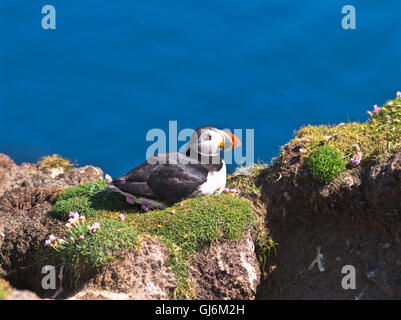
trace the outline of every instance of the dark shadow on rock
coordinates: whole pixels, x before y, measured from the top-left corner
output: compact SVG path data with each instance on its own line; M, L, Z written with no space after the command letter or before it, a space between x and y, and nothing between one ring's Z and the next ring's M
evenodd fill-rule
M401 244L400 239L401 221L400 217L401 199L401 150L389 159L378 164L366 163L359 167L347 169L343 176L326 186L314 180L308 173L302 158L297 162L293 150L285 150L285 157L260 174L257 180L267 199L266 225L273 239L277 244L277 254L272 253L268 260L268 275L258 288L258 299L401 299ZM354 266L356 271L356 290L344 290L341 283L344 276L341 269L348 264ZM353 176L355 184L349 190L345 185L342 178L347 175ZM320 251L323 257L321 261L324 270L319 271L318 264L312 264Z

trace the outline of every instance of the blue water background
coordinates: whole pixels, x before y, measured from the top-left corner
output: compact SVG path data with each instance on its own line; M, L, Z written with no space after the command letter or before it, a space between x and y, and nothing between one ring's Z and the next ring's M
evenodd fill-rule
M0 152L10 155L16 162L35 161L42 155L57 153L78 163L98 165L113 176L123 174L145 160L145 152L151 143L145 140L146 133L154 127L168 131L169 120L178 120L178 130L212 124L221 128L255 129L255 159L267 162L279 153L279 147L293 137L293 131L303 125L367 120L366 110L395 96L396 91L401 89L401 0L374 1L364 0L343 1L235 0L173 1L151 0L109 1L67 0L2 0L0 4ZM347 4L355 5L357 15L357 30L343 30L341 26L341 7ZM41 8L48 3L56 7L57 30L43 30L41 26Z

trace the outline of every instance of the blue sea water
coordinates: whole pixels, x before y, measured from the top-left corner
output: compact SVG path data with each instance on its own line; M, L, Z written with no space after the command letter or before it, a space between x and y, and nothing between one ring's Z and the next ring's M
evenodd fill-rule
M395 96L395 92L401 89L401 0L306 1L272 0L171 1L155 0L106 1L70 0L0 0L0 152L8 154L18 162L35 161L41 156L56 153L79 163L97 165L113 176L121 175L145 160L145 153L151 142L145 140L146 134L152 128L168 129L169 121L178 121L178 130L212 124L221 128L255 129L255 160L268 161L279 153L279 146L285 144L301 125L367 120L366 110ZM42 6L50 4L56 8L56 30L45 30L41 28ZM356 30L343 30L341 7L350 3L356 8Z

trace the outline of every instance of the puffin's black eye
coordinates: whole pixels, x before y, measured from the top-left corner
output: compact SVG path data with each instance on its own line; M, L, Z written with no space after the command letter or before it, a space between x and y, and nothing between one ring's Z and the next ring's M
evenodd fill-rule
M212 140L212 136L210 134L208 137L208 140Z

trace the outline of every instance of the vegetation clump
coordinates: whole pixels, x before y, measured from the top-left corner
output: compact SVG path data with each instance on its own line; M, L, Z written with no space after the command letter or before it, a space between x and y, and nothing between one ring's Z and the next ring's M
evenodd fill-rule
M274 241L266 227L265 223L266 207L261 187L257 182L259 174L269 167L265 164L258 163L260 164L250 165L251 166L241 168L231 175L227 177L227 187L236 189L239 193L239 196L249 200L251 204L253 211L256 215L257 220L253 227L252 234L254 235L253 239L255 244L255 252L257 253L261 271L262 271L264 276L267 276L266 268L267 262L271 253L276 251L276 246L279 244Z
M53 211L66 219L70 212L74 212L76 211L88 218L94 218L103 212L137 212L138 210L137 206L132 206L127 203L122 195L118 193L114 193L107 190L107 185L104 180L99 180L97 181L89 182L75 187L64 190L58 197L56 202L53 207Z
M39 170L46 171L50 169L58 168L62 168L65 171L67 171L74 167L76 164L72 163L68 160L63 158L56 154L54 154L50 156L43 157L38 161L36 165Z
M340 152L334 147L325 145L317 148L310 156L307 161L310 173L321 181L325 183L329 183L341 173L345 168L345 162L342 157Z
M4 280L0 278L0 300L7 300L8 296L8 293L11 289L10 285Z
M383 106L379 107L375 105L372 111L366 111L370 118L366 122L362 123L357 122L341 123L337 125L323 125L315 126L309 125L302 128L298 131L295 137L290 143L290 145L302 145L305 152L306 157L315 151L322 145L326 145L336 148L346 162L351 161L354 165L355 163L374 162L387 158L392 155L395 151L401 147L401 96L398 92L396 99L387 101ZM359 149L357 155L355 152L355 145ZM354 161L356 156L358 161Z
M52 209L62 217L69 218L67 229L60 244L60 238L52 237L47 244L52 246L58 253L64 263L74 270L80 270L87 266L100 267L106 265L113 259L115 250L129 250L136 247L138 237L148 237L155 238L164 243L169 251L168 265L176 276L178 284L176 291L176 298L193 298L193 283L191 283L189 262L191 257L205 245L220 241L241 240L246 230L254 228L255 217L249 201L238 197L233 193L192 198L183 201L163 210L153 210L146 212L142 212L139 206L128 204L121 194L108 192L106 183L101 180L88 183L68 189L60 194ZM94 223L99 223L98 228L94 234L91 228ZM84 223L79 219L84 216ZM118 243L117 249L113 246Z
M55 249L59 253L59 257L62 263L71 270L75 270L79 274L79 269L92 268L99 270L113 260L118 253L135 247L137 243L137 233L126 224L120 221L108 220L104 220L100 223L96 222L92 224L86 222L84 217L80 216L71 223L67 224L62 238L58 238L54 236L50 236L46 243Z

